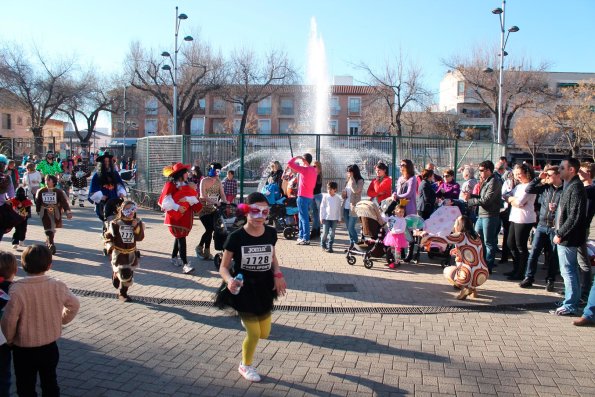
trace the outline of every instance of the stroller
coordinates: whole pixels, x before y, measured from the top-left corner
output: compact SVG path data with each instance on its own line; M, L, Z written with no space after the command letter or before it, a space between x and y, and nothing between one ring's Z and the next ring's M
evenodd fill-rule
M283 235L286 239L290 240L294 239L298 232L297 226L298 224L298 211L296 198L287 198L283 197L271 205L268 219L268 223L274 225L278 233L283 231Z
M217 216L215 221L213 238L216 251L220 251L215 254L213 259L216 270L219 270L223 254L224 245L227 238L230 233L238 229L244 225L246 220L244 216L238 216L237 211L237 206L234 204L221 204L217 211Z
M363 263L365 268L369 269L373 267L373 260L384 258L388 264L394 263L395 259L391 248L384 245L383 241L387 232L386 227L386 223L383 218L379 207L371 201L367 200L363 200L355 205L355 212L360 219L362 224L362 232L365 238L364 240L367 247L367 251L360 251L355 245L351 245L346 252L346 259L348 264L353 265L356 263L356 256L363 256Z
M450 234L456 220L461 214L460 206L455 205L450 206L441 206L425 221L423 229L432 235L444 237ZM430 259L437 258L441 258L441 265L443 268L449 266L451 258L450 252L453 247L450 245L431 243L430 245L423 247L418 242L417 246L417 250L414 256L414 263L419 263L420 252L422 248L425 249Z

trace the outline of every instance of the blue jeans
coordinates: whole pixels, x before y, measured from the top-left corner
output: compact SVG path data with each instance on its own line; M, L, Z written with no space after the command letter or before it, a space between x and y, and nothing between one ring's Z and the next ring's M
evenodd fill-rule
M588 298L587 303L584 309L583 314L582 316L593 322L595 321L595 279L594 277Z
M578 310L578 306L580 298L580 290L578 264L577 255L578 251L578 247L569 247L558 245L557 248L560 267L560 272L564 281L565 293L564 301L562 306L568 310L568 311L576 313Z
M322 248L332 249L333 243L334 243L335 231L337 226L338 220L324 220L323 223L321 242L320 244Z
M549 253L548 273L546 277L546 281L554 281L559 270L558 257L556 247L558 246L552 242L555 235L555 230L546 226L538 225L532 240L532 248L528 260L527 270L524 277L529 279L534 280L537 269L538 260L542 251Z
M490 217L479 217L475 225L475 230L480 237L484 245L486 254L486 260L488 268L491 272L494 266L495 257L498 247L498 235L500 228L500 223L501 221L499 216L494 216Z
M299 214L299 233L298 238L302 240L309 241L310 239L310 232L309 211L310 205L313 200L309 198L301 197L301 196L297 198L297 202Z
M312 216L312 228L315 229L320 229L320 207L322 199L322 194L315 194L311 204Z
M349 237L350 241L350 243L356 243L359 241L358 234L355 228L356 220L357 222L357 217L352 216L348 215L350 214L350 210L348 209L344 209L344 215L343 217L345 222Z

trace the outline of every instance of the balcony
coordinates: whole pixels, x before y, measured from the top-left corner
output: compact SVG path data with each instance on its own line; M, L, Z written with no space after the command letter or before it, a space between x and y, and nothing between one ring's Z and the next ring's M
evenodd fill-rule
M258 108L257 106L257 114L260 115L271 115L272 113L272 108L270 107L263 107L259 106Z
M294 114L294 108L293 106L289 107L280 106L279 111L280 115L291 116L295 115Z

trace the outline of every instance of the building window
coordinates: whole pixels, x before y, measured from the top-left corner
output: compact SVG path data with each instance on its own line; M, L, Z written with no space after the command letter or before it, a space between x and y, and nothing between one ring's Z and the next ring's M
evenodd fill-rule
M328 126L329 133L334 134L336 134L338 131L338 120L329 120L329 128Z
M214 98L213 103L213 108L212 112L216 114L225 114L226 103L225 102L222 98Z
M280 113L281 115L290 116L294 115L294 99L289 97L285 97L280 99Z
M158 103L156 98L150 98L145 101L145 114L148 115L157 115L158 113Z
M337 97L331 97L330 104L330 112L332 116L336 116L339 115L341 108L340 109L339 98Z
M350 97L349 100L349 104L348 108L349 114L360 114L361 110L361 98L357 97Z
M465 92L465 82L463 81L458 81L457 84L457 96L464 96Z
M244 107L242 103L235 103L233 104L234 108L234 113L237 114L243 114L244 110Z
M289 119L280 119L279 122L279 133L283 134L287 134L291 132L291 126L293 122L293 120Z
M157 135L158 124L158 120L156 119L146 119L145 122L145 136L153 136Z
M241 119L234 119L233 121L232 132L235 134L239 134L241 123Z
M266 98L265 98L259 102L258 103L257 110L257 114L260 115L271 115L272 107L271 102L271 98L270 96Z
M206 109L206 98L203 98L199 99L198 104L199 102L199 108L203 110Z
M270 134L271 132L271 121L267 119L263 120L258 120L258 132L262 134Z
M17 116L16 120L16 124L20 126L24 125L23 124L23 120L22 116Z
M361 128L361 122L358 120L349 120L348 125L348 135L359 135L360 130Z
M2 116L2 129L12 130L12 123L11 114L9 113L3 113Z
M225 120L221 119L215 119L214 121L213 119L213 124L212 129L213 127L213 133L217 134L221 134L225 133Z
M193 117L191 121L191 125L190 130L191 135L204 135L205 133L204 125L206 120L202 117Z

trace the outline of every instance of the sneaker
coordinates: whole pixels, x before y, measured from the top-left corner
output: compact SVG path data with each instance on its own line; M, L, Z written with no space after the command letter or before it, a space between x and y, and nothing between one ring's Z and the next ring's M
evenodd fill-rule
M302 245L310 245L310 240L304 240L302 243Z
M13 244L13 246L12 246L14 250L17 250L18 248L18 244Z
M84 204L83 203L79 203L79 207L83 208L84 206Z
M20 247L26 247L25 243L23 242L25 241L20 241L19 244Z
M550 292L554 292L555 290L554 283L555 282L550 280L546 282L546 288L545 286L546 291Z
M74 206L75 204L75 199L71 200L71 205Z
M326 251L328 253L332 253L330 254L334 253L334 250L332 248L328 248Z
M194 271L195 269L191 266L189 264L185 264L182 269L184 274L188 274Z
M529 278L526 278L518 285L522 288L527 288L532 287L533 283L533 279Z
M302 245L302 244L304 240L300 238L299 237L296 241L296 245Z
M173 266L180 267L181 265L181 264L180 260L176 257L177 258L171 258L171 263Z
M52 255L55 255L56 253L56 248L54 244L50 244L49 247L48 247Z
M247 380L251 382L260 382L261 378L254 367L241 364L240 364L238 368L238 372Z
M561 316L572 316L576 315L575 313L569 310L564 307L559 307L558 309L554 310L550 310L549 313L554 315Z

